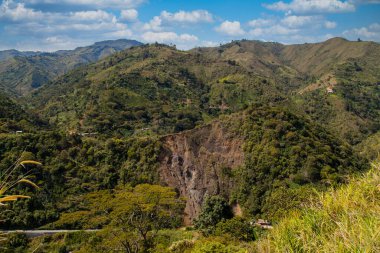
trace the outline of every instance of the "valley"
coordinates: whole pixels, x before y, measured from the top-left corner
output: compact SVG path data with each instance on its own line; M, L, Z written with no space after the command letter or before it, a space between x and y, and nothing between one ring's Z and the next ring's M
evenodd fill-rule
M228 226L245 227L250 221L262 218L278 225L296 212L305 209L305 203L352 183L353 178L357 178L371 170L371 162L378 159L380 122L380 46L377 42L351 41L341 38L333 38L324 42L287 45L271 42L241 40L214 47L200 47L185 51L163 44L145 44L135 41L123 40L98 42L91 46L53 53L13 52L0 52L0 171L4 171L19 159L40 161L44 166L32 169L33 180L41 190L18 186L13 190L33 198L11 203L6 208L10 212L0 212L1 230L29 229L58 230L98 230L98 237L116 244L112 231L118 229L128 238L138 238L138 224L122 219L136 213L149 220L149 231L141 234L143 247L148 247L148 236L179 237L185 240L209 233L215 236L228 234ZM233 218L229 216L207 225L212 231L202 231L202 217L206 202L217 195L231 210ZM91 253L97 242L90 246L85 243L91 235L78 232L66 237L78 236L79 248ZM61 241L59 234L49 237L53 244L46 243L48 248ZM255 239L264 238L268 232L255 228ZM239 245L236 238L231 240L231 245ZM179 227L188 227L189 230L172 230ZM29 174L25 167L20 174ZM260 247L270 247L263 242ZM154 219L149 219L148 210Z

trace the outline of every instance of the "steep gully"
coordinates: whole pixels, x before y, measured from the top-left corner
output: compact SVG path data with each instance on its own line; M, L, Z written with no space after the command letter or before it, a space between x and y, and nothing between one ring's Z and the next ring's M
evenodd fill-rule
M202 202L207 195L213 195L217 194L228 197L233 183L231 178L225 175L227 170L233 170L243 164L244 160L244 155L242 147L243 139L237 135L234 131L229 131L221 122L215 122L199 128L173 135L169 135L162 138L163 146L163 150L161 153L159 171L161 182L178 190L181 196L185 197L186 201L185 214L184 220L185 224L191 224L194 218L197 217L201 209Z

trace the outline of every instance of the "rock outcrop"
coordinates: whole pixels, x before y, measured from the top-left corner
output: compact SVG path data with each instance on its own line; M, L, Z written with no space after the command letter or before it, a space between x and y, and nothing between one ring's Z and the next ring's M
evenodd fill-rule
M185 219L185 224L191 224L194 218L198 216L203 201L206 195L213 195L218 194L228 197L233 183L230 175L233 170L244 163L244 155L242 145L244 140L234 131L227 131L226 127L220 122L214 122L203 127L173 135L163 137L163 151L161 155L159 171L161 181L169 186L176 188L182 196L186 198Z

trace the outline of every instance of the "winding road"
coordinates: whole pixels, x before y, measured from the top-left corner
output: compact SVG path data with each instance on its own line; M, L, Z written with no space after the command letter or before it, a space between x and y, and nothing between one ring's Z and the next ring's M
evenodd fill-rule
M21 233L26 234L26 236L30 238L46 235L50 235L58 233L65 233L82 232L80 231L87 232L94 232L101 231L98 229L90 229L86 230L0 230L0 233L7 233L5 234L14 233Z

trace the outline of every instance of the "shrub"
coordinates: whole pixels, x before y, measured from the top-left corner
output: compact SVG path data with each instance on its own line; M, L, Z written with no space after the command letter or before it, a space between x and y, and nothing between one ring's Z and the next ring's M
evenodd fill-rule
M180 253L186 252L184 251L190 249L194 247L194 242L193 240L185 239L186 240L181 240L173 243L169 248L170 253L171 252Z
M206 197L206 198L202 206L202 211L198 218L194 222L196 228L201 230L206 236L213 233L217 224L224 219L229 219L233 217L231 209L227 202L223 197L217 196L210 197Z
M216 226L215 233L215 235L220 236L226 235L226 234L238 240L247 241L251 241L255 240L255 234L254 227L250 224L244 219L240 217L235 217L231 219L219 222Z
M196 244L192 253L245 253L247 252L246 249L241 248L236 246L228 245L223 244L219 242L218 242L211 241L207 242Z
M27 234L21 233L12 233L8 235L7 240L7 244L6 242L7 247L5 248L11 248L13 249L21 247L23 248L27 246L28 244L28 239L26 235Z

